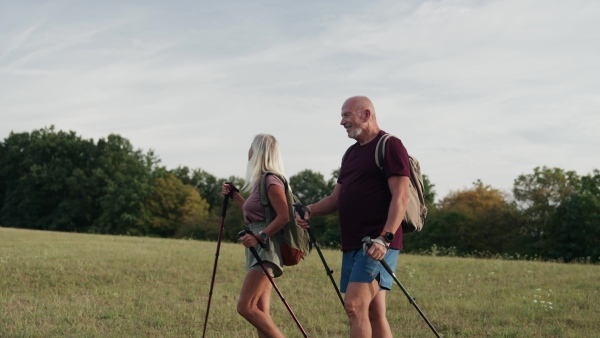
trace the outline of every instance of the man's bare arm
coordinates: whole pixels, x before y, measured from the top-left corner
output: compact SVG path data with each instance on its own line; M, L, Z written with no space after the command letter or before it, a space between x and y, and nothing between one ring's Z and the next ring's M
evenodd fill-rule
M390 232L395 234L400 227L410 199L409 190L410 178L406 176L392 176L388 179L388 183L392 196L388 213L388 217L383 229L381 230L384 232ZM383 245L372 245L368 251L370 257L376 260L380 260L384 258L387 250ZM384 236L380 236L376 237L380 240L384 240Z
M399 228L406 212L410 197L409 190L410 178L406 176L391 176L388 180L388 184L392 195L386 223L382 231L395 233Z
M328 215L334 213L338 210L338 204L337 204L339 193L341 189L341 184L336 184L332 193L319 201L313 204L307 205L307 207L310 211L310 214L305 214L303 220L296 212L297 223L301 226L306 229L309 227L308 221L311 216L321 216Z
M339 193L341 189L341 184L336 184L333 191L330 195L325 197L319 201L313 204L308 205L308 207L311 212L311 216L321 216L328 215L334 213L338 210L338 199Z

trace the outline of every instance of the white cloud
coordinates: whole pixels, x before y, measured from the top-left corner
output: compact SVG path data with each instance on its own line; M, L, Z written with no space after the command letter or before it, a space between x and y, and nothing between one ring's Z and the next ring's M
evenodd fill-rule
M313 1L294 3L239 2L208 5L186 0L163 4L50 2L43 4L12 4L0 17L0 77L0 137L7 137L10 131L29 131L55 124L57 129L74 130L84 137L96 139L115 132L130 140L136 148L153 149L168 167L180 165L203 169L219 177L243 176L248 145L255 134L268 131L280 138L289 175L309 168L327 176L337 167L344 150L352 143L339 125L339 108L346 97L362 93L373 98L381 128L402 138L409 151L419 158L442 198L449 191L469 187L476 179L508 191L517 175L533 172L533 166L554 166L584 174L600 166L594 155L600 143L595 131L600 127L599 69L600 3L593 1L503 1L444 0L411 2L403 1L324 3Z

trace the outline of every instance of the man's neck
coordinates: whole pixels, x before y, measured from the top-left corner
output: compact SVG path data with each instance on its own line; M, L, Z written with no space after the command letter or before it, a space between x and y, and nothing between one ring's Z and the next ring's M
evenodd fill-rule
M373 128L371 129L364 129L360 136L356 139L359 144L362 145L366 144L370 142L379 134L380 130L379 128Z

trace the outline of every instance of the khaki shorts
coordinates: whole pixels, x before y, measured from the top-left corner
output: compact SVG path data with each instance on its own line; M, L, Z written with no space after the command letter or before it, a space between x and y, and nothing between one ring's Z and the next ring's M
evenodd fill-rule
M264 249L258 244L254 247L256 250L264 265L272 277L278 277L282 275L283 271L283 264L280 249L280 245L279 236L275 235L264 242L268 248ZM245 263L246 270L255 270L264 273L264 271L248 247L246 250L246 265ZM255 223L247 224L247 228L251 230L256 235L268 225L264 222L259 222Z

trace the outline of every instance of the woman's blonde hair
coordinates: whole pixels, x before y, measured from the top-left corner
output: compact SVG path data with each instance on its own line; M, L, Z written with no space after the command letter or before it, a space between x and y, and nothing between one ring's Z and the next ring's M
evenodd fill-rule
M251 192L252 189L257 180L259 180L264 173L268 171L281 175L285 177L284 167L280 150L279 144L275 137L269 134L258 134L255 137L251 145L252 155L248 161L245 182L242 188L244 191Z

